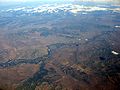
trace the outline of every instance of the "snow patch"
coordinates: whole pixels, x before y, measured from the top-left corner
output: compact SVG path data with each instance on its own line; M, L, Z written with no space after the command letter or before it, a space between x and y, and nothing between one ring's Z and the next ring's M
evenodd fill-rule
M114 51L112 51L112 54L117 55L119 55L119 53Z
M115 28L120 28L120 26L115 26Z

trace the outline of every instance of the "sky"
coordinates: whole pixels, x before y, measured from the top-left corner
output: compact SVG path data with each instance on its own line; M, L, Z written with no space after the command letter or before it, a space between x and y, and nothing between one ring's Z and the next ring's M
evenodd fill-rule
M0 2L25 2L32 1L34 0L0 0ZM35 0L33 1L37 1L39 0Z
M87 1L100 2L110 2L108 1L116 2L120 2L120 0L0 0L0 3L9 2L7 3L12 2L39 2L37 1L45 2L49 2L47 1L51 2L56 1L58 2L63 1L74 1L72 2L79 1Z
M30 2L33 1L31 2L42 1L64 1L62 0L0 0L0 2ZM66 0L66 1L67 1L68 0Z
M62 0L0 0L0 2L23 2L36 1L64 1ZM63 0L66 1L120 1L120 0Z

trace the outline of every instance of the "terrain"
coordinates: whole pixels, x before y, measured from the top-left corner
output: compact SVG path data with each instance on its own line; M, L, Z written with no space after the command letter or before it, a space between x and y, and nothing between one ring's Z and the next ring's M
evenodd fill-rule
M116 5L108 4L96 4L86 3L88 4L80 3L67 3L61 4L55 3L53 4L42 4L38 6L23 6L0 9L0 90L118 90L120 85L120 39L119 41L120 35L120 6L115 4Z

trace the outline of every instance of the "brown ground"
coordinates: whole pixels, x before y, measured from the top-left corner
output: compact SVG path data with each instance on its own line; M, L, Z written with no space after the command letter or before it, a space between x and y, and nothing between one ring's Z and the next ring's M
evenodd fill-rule
M18 84L19 84L30 77L34 75L39 69L39 65L35 64L21 64L23 65L18 65L14 67L6 68L2 68L4 69L0 68L0 89L7 90L14 90L17 85Z

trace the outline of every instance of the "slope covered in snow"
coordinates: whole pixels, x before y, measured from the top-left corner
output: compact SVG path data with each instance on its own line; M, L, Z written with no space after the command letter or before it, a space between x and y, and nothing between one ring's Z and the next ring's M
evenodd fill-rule
M5 10L5 11L10 12L14 12L21 11L27 13L45 13L43 12L51 13L60 12L58 11L70 12L74 14L75 13L81 12L85 12L100 11L105 11L109 10L115 12L120 12L120 8L116 8L118 7L114 8L103 7L97 6L89 6L74 4L44 4L46 5L42 5L34 8L32 7L23 7L12 9Z

